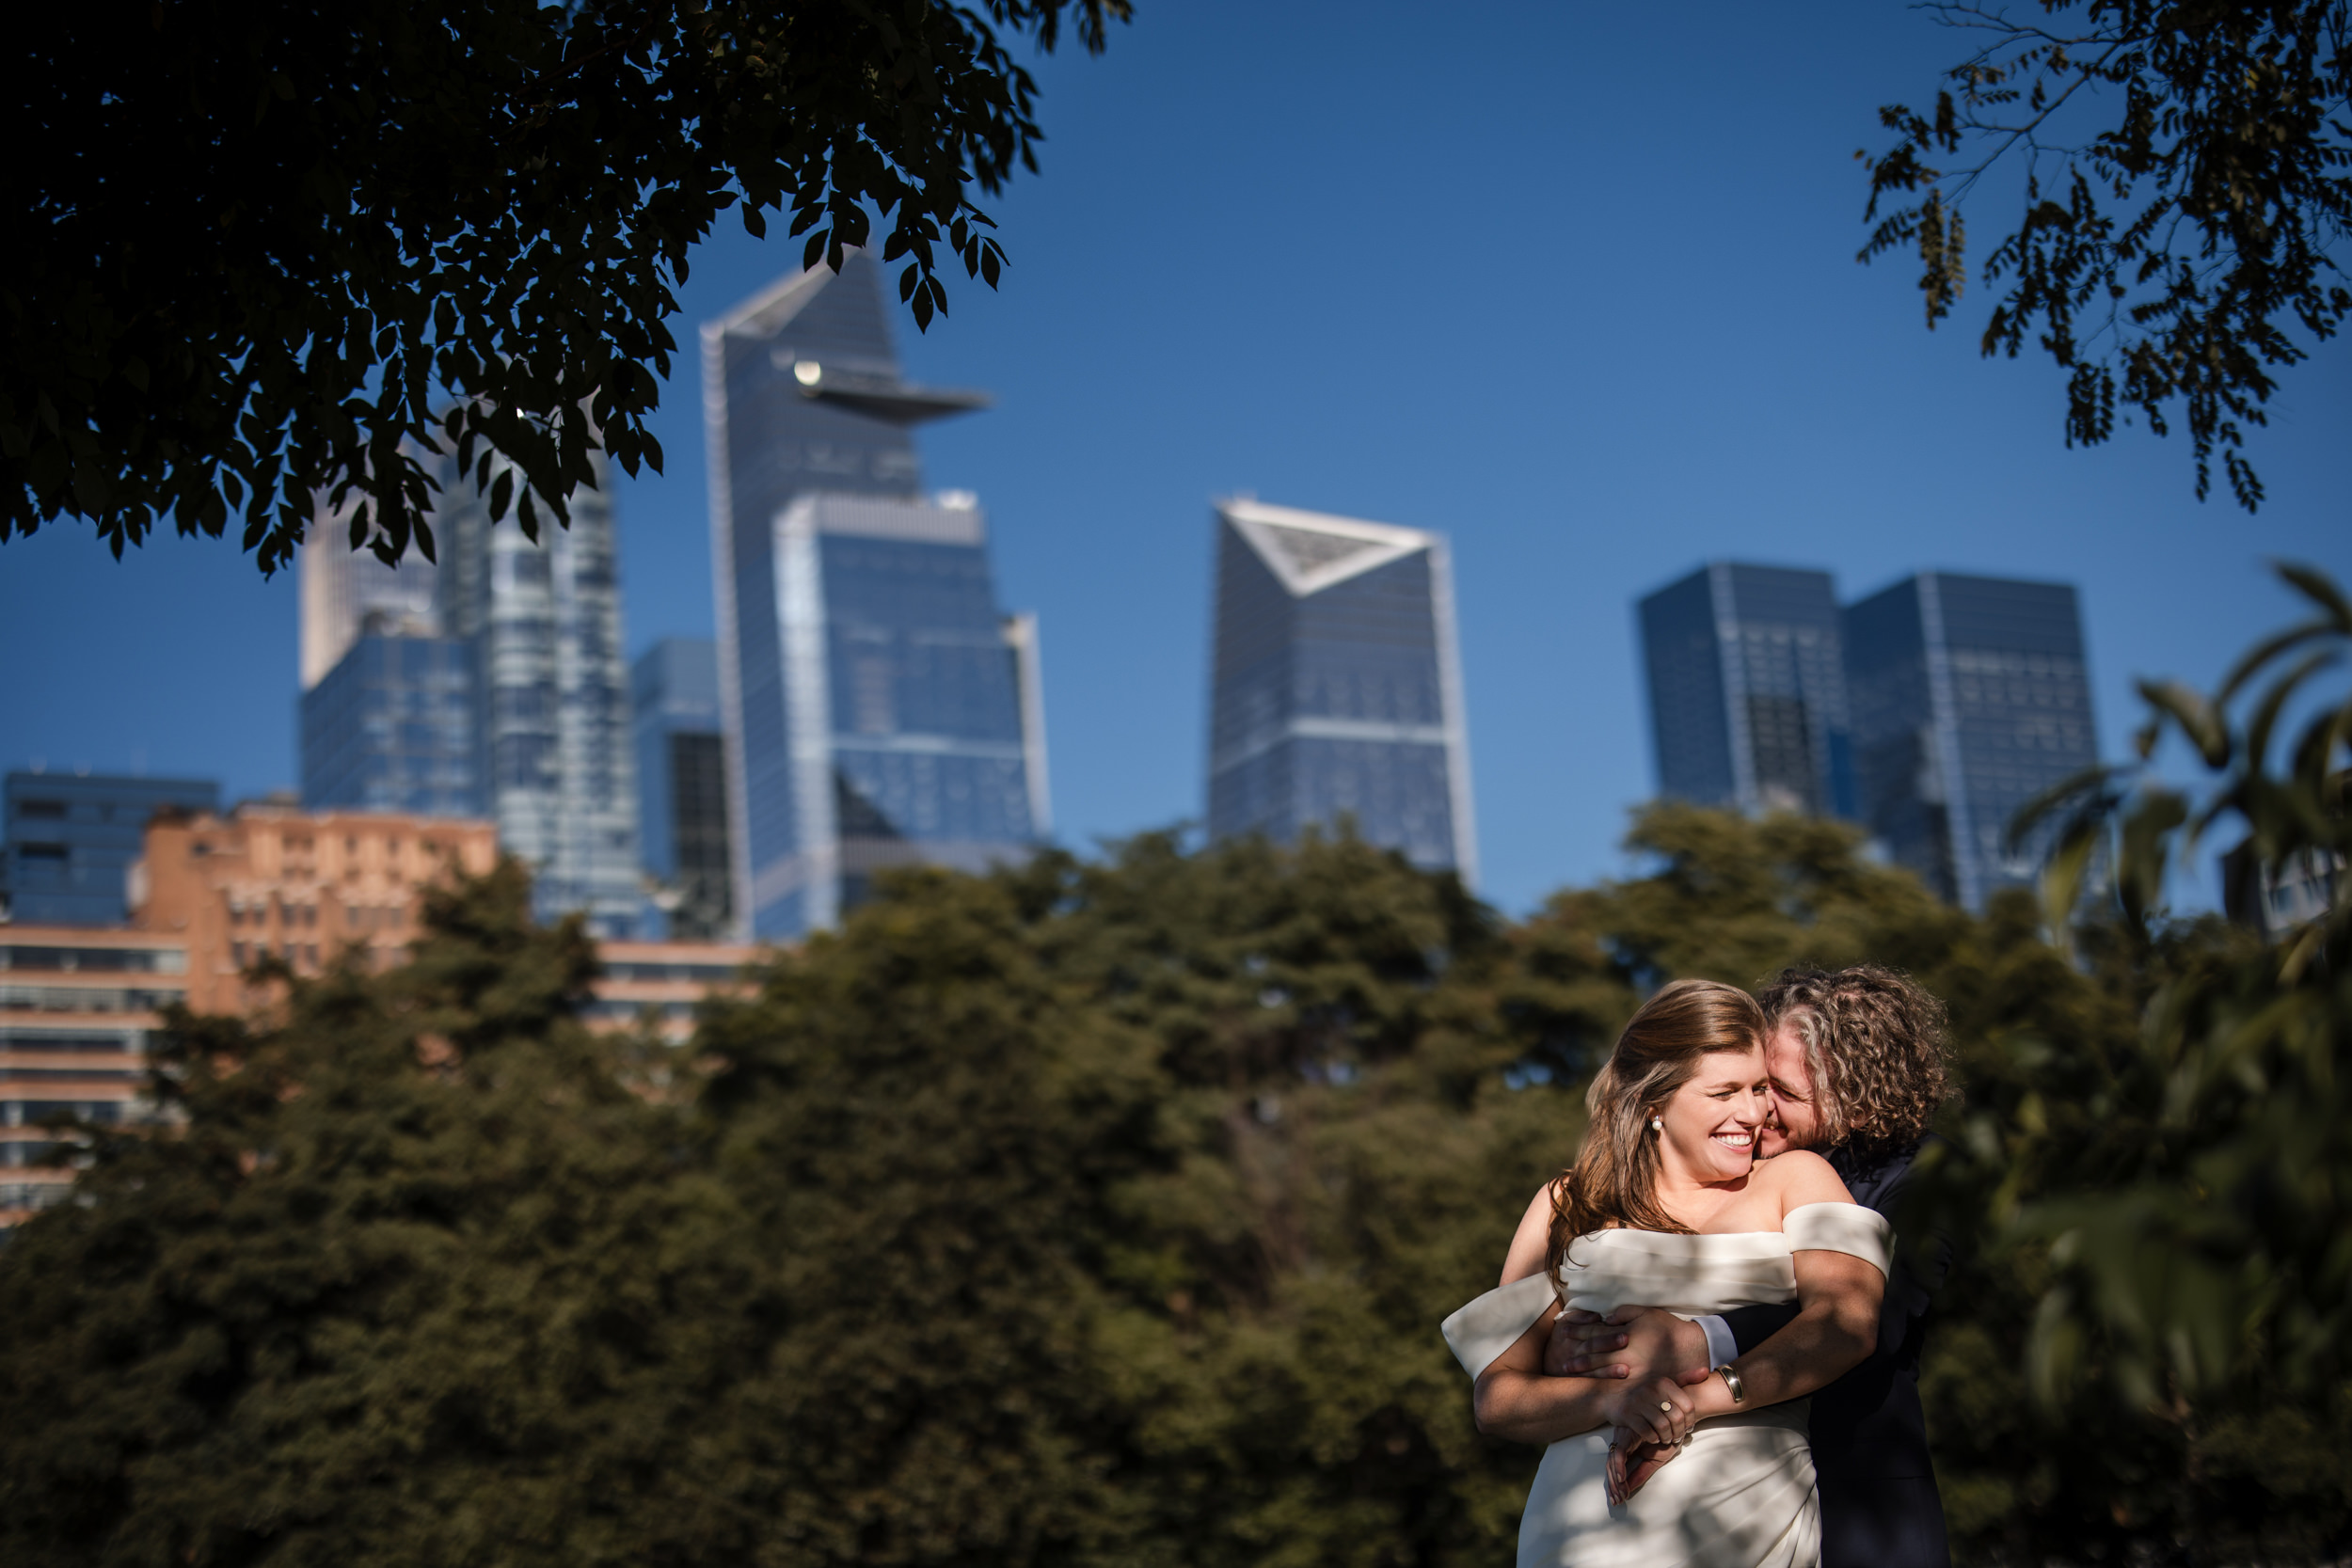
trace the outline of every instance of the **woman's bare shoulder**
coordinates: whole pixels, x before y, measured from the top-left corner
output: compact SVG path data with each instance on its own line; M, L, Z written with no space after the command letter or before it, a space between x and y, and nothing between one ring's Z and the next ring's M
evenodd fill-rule
M1765 1190L1778 1196L1784 1215L1791 1209L1813 1202L1853 1203L1851 1195L1828 1161L1811 1150L1791 1149L1757 1164L1756 1173Z

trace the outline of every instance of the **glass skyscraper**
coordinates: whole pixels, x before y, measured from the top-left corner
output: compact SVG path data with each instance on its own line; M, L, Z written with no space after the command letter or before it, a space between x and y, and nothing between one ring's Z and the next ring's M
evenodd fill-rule
M569 527L544 523L537 544L525 537L512 516L493 527L486 501L469 478L446 466L434 520L444 558L440 599L444 632L469 642L474 652L476 770L485 813L497 826L501 847L532 866L536 911L545 919L580 911L600 936L633 936L640 926L644 897L638 849L638 812L610 475L600 455L595 459L596 488L580 487L569 499Z
M127 920L126 876L143 853L145 828L158 810L212 811L218 808L219 786L214 781L11 771L0 791L0 816L6 818L0 839L0 917L23 924L95 926L119 925Z
M302 799L310 809L334 808L450 816L482 816L476 768L473 650L463 641L425 635L363 632L299 699Z
M641 655L633 667L632 700L644 864L675 901L660 935L678 940L709 940L732 931L731 868L716 645L708 640L666 639Z
M2096 765L2097 747L2078 602L2073 586L1925 572L1871 595L1844 611L1844 636L1864 820L1896 861L1912 868L1945 897L1977 911L1996 887L2030 883L2047 850L2047 830L2010 852L2002 843L2014 815L2036 796Z
M894 356L876 262L853 251L838 277L823 266L787 277L702 331L722 708L724 721L735 918L743 935L786 940L834 923L882 868L917 863L974 869L1024 855L1049 832L1034 625L999 610L987 555L985 519L968 494L924 500L912 429L930 420L985 406L981 394L907 384Z
M1851 817L1857 814L1840 617L1831 576L1823 572L1717 562L1642 599L1638 610L1648 682L1660 795L1745 811L1783 810Z
M1233 499L1216 503L1217 575L1209 753L1209 832L1215 839L1255 832L1287 843L1311 824L1330 828L1348 816L1365 841L1399 850L1421 867L1454 869L1470 883L1477 873L1469 761L1448 549L1442 535Z
M473 482L443 458L431 521L438 543L438 569L414 556L394 570L350 547L338 517L323 515L302 548L304 693L301 708L304 800L311 806L489 816L503 847L532 869L535 911L544 920L580 911L600 935L635 935L645 904L637 845L637 799L609 476L597 459L598 488L581 488L570 499L570 527L545 524L534 545L511 517L495 527Z

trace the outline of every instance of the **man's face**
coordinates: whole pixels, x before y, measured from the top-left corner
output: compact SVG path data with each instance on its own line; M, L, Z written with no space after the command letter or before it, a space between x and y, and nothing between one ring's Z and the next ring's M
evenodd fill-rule
M1759 1130L1758 1157L1768 1158L1790 1148L1811 1148L1820 1136L1820 1121L1802 1039L1792 1025L1784 1022L1768 1037L1765 1049L1765 1065L1773 1117Z

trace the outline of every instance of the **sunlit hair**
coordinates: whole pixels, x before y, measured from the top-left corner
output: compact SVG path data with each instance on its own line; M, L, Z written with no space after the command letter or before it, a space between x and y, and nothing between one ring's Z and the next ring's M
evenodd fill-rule
M1708 980L1680 980L1664 987L1632 1016L1587 1091L1588 1130L1572 1166L1554 1182L1547 1266L1554 1279L1569 1242L1611 1226L1687 1234L1689 1229L1665 1212L1655 1196L1661 1154L1646 1122L1696 1071L1707 1053L1756 1050L1766 1036L1765 1017L1753 997L1738 988Z
M1915 1146L1927 1130L1938 1107L1953 1095L1946 1037L1947 1009L1936 998L1900 974L1867 964L1833 972L1798 968L1784 970L1758 997L1772 1029L1788 1022L1803 1043L1823 1144L1846 1145L1860 1153Z

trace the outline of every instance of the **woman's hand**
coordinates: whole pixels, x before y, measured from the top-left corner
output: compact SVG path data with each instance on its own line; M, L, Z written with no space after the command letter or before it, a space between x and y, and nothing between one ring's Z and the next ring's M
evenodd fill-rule
M1661 1377L1636 1382L1628 1380L1621 1388L1610 1391L1600 1403L1607 1419L1635 1442L1675 1446L1688 1438L1697 1419L1692 1391L1671 1378Z

